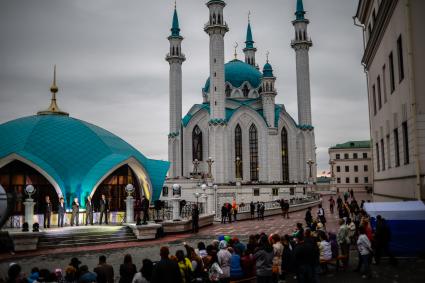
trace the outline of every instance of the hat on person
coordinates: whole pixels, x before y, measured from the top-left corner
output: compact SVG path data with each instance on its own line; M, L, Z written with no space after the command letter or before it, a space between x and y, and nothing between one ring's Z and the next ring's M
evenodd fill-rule
M73 264L78 265L82 263L80 262L82 261L78 260L79 259L75 257L71 259L71 264Z
M225 240L221 240L223 241L220 241L219 245L219 249L226 249L227 247L227 242Z

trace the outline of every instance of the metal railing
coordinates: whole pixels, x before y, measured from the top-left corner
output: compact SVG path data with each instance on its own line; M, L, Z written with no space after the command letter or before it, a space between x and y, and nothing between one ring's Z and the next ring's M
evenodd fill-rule
M173 205L171 201L164 201L164 206L160 209L150 208L149 213L150 219L159 222L169 220L173 220ZM194 205L197 204L199 211L199 216L205 213L204 203L199 203L187 201L183 201L185 202L180 202L180 215L179 213L180 218L186 220L191 219Z

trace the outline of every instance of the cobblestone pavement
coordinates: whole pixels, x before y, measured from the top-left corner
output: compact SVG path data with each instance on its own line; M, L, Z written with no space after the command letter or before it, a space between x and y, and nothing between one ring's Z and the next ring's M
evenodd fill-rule
M96 266L99 255L103 254L107 256L108 262L114 266L117 274L119 265L122 261L125 254L131 254L138 268L145 257L154 260L159 260L159 247L163 245L169 245L172 253L179 249L183 249L183 241L194 246L200 241L208 243L219 235L236 235L244 241L249 234L262 232L283 234L292 232L297 222L303 222L305 211L290 213L290 219L284 219L279 216L268 217L263 221L252 220L238 222L230 224L215 224L202 230L197 234L188 234L171 235L164 238L152 241L123 243L91 247L70 248L61 250L47 250L34 253L11 255L0 255L0 278L5 278L8 266L11 262L16 262L22 265L24 272L28 273L33 266L50 269L66 267L72 257L77 257L92 270ZM401 260L397 268L392 267L384 262L379 268L374 266L374 277L370 282L422 282L425 277L425 262L421 260ZM353 282L362 282L359 274L349 271L345 272L333 273L321 277L322 282L342 282L346 283ZM327 227L329 231L336 231L337 215L331 215L327 209ZM358 195L357 199L368 199L368 195ZM356 255L353 251L352 265L356 264ZM325 208L327 208L327 201L328 197L324 197ZM317 213L317 208L313 208L313 213ZM287 282L295 282L292 278Z

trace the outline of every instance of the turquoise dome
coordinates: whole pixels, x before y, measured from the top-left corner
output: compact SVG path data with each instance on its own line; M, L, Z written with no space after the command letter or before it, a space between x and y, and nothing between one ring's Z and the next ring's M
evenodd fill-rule
M273 70L271 64L267 62L264 66L263 69L263 76L266 77L273 77Z
M249 82L253 88L257 88L260 86L262 78L262 74L255 68L249 64L236 59L225 64L225 81L229 83L234 87L239 88L245 82ZM203 91L208 93L210 85L210 78L208 78L204 87Z
M12 154L16 155L31 162L40 168L52 178L60 188L64 197L79 196L81 200L89 194L100 180L110 171L131 158L141 165L145 170L147 177L151 184L152 194L151 199L155 200L159 198L169 166L168 162L149 159L119 137L97 126L77 119L62 115L36 115L13 120L0 125L0 160Z

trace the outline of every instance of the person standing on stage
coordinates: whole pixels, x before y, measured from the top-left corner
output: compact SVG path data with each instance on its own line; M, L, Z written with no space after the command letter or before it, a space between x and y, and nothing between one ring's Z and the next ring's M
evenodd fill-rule
M195 204L193 205L192 214L192 233L198 233L199 229L199 210L197 205Z
M143 223L141 224L146 225L147 223L148 220L149 222L149 200L144 196L143 195L141 203L141 207L143 214Z
M64 202L64 198L62 196L59 201L58 210L58 227L63 227L64 225L64 218L66 210Z
M80 205L78 201L78 198L74 198L74 200L72 204L72 211L71 222L71 226L75 225L74 224L75 222L76 226L79 226L79 209Z
M107 214L109 210L109 203L104 194L101 195L100 206L100 218L99 223L101 226L102 222L103 216L105 216L105 224L108 224L108 214Z
M52 211L52 205L50 201L50 197L48 196L45 197L44 215L44 228L50 228L50 223Z
M93 225L93 206L92 201L90 196L87 197L86 206L86 219L85 223L87 227L88 224Z

